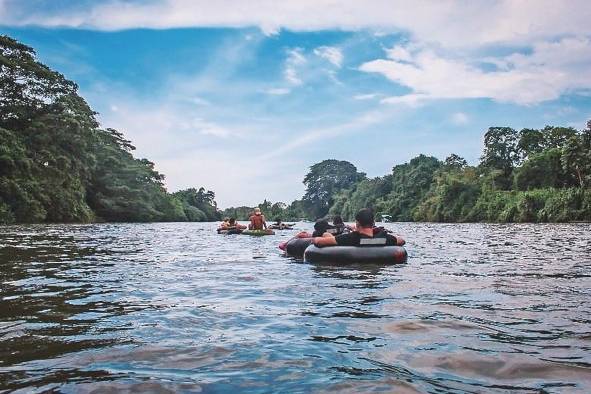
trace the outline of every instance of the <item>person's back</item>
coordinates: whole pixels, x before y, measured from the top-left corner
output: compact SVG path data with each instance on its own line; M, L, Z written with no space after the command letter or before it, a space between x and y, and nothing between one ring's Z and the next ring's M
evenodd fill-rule
M374 232L374 225L375 223L373 213L370 209L364 208L357 213L356 218L356 230L346 234L342 234L335 237L329 237L315 238L314 243L318 246L386 246L404 245L405 241L400 237L396 237L389 234L383 229L378 229Z
M259 208L256 208L253 215L250 218L250 229L253 230L262 230L266 228L266 222L264 216Z
M359 231L358 230L336 236L335 239L338 246L393 246L398 245L398 241L396 237L381 229L371 235L367 232Z

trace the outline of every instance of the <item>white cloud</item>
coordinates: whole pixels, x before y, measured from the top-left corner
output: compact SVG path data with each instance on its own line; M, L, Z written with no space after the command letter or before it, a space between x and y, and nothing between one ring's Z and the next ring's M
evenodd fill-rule
M352 97L356 100L370 100L378 97L380 95L376 93L371 93L369 94L359 94Z
M307 62L305 57L301 48L296 48L288 50L288 56L285 62L284 76L287 81L294 86L301 85L303 82L298 74L298 68Z
M397 45L392 48L388 49L385 50L385 51L389 59L400 61L412 61L412 57L411 53L409 49L400 45Z
M461 112L456 112L451 116L451 120L454 124L459 125L464 125L468 123L469 123L469 118L465 113Z
M411 107L417 107L421 105L425 101L429 99L428 95L420 94L408 94L406 95L387 97L379 101L384 104L402 104L407 105Z
M234 134L232 131L213 122L210 122L198 117L192 120L191 125L196 131L203 135L209 135L222 138L226 138Z
M389 80L412 89L413 93L407 96L385 99L384 102L415 102L419 99L464 98L488 98L501 102L509 102L526 105L557 99L563 94L575 91L591 89L591 40L587 38L567 38L551 43L545 42L535 43L528 54L516 53L506 56L493 58L463 57L455 57L451 54L440 55L429 47L405 53L406 61L379 59L367 62L360 66L361 71L383 74ZM496 63L498 69L491 71L486 71L478 66L479 62Z
M266 89L265 93L271 95L285 95L290 93L291 91L290 89L286 88L272 88L267 90Z
M6 9L0 16L0 24L12 26L21 25L59 26L108 30L116 30L134 28L223 27L260 27L265 34L275 34L282 28L298 31L310 31L330 29L353 31L370 28L382 33L408 32L414 41L435 42L448 47L477 46L496 43L529 43L550 37L591 34L591 9L587 0L571 0L565 3L552 0L522 1L507 0L472 2L460 1L419 1L411 3L404 0L377 0L336 2L332 0L285 0L280 2L269 0L256 0L245 2L240 0L217 2L206 0L155 0L144 2L131 2L119 0L108 0L64 8L49 9L39 6L39 2L24 2L15 0L2 3Z
M342 67L343 57L342 50L336 47L326 46L322 46L314 49L314 54L328 61L338 68Z

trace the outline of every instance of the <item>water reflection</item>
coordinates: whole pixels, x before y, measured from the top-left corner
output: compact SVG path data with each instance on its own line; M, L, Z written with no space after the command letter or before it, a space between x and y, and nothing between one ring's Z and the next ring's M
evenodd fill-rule
M273 237L217 236L213 224L170 223L69 226L16 226L0 228L0 389L75 392L109 391L200 392L362 392L373 391L416 392L591 392L591 333L590 224L565 225L395 224L388 225L408 239L409 261L407 265L337 267L306 264L280 255L276 245L292 233L286 232Z

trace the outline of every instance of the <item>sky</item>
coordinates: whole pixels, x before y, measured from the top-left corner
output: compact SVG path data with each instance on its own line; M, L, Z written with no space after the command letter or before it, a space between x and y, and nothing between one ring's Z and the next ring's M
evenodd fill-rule
M405 162L422 153L443 159L453 152L476 164L481 154L483 135L490 126L541 128L546 125L570 126L581 129L591 115L591 1L519 0L500 1L292 0L209 1L201 0L0 0L0 34L7 34L36 49L39 60L78 83L81 94L97 112L101 125L121 130L137 146L135 156L149 158L165 176L169 191L202 186L215 192L219 207L257 204L263 200L290 202L304 194L303 178L313 164L326 159L348 160L371 177L389 174L393 166Z

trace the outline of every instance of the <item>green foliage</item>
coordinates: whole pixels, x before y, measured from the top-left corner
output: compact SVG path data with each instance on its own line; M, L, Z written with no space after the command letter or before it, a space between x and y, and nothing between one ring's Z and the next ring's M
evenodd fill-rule
M470 221L471 217L471 211L480 195L481 189L477 172L475 168L471 167L462 167L446 165L436 172L431 188L413 212L413 219L420 221L447 222L466 221Z
M188 221L213 221L221 219L221 215L217 208L217 205L215 201L215 193L202 187L198 189L191 188L173 193L174 199L180 202L181 212L183 211Z
M468 222L473 221L500 222L555 222L591 220L591 200L589 188L591 184L591 120L587 128L580 132L570 128L546 126L543 130L524 129L517 133L512 128L500 127L490 128L485 135L484 151L479 167L470 167L464 159L453 153L442 163L435 158L421 155L404 164L394 167L392 174L387 177L361 181L336 193L330 214L340 214L350 221L357 210L363 207L369 207L379 214L390 214L393 220L404 221ZM387 178L390 188L383 187Z
M303 199L308 205L309 215L314 218L322 217L326 215L334 201L334 197L336 193L342 190L347 189L365 178L365 174L357 172L357 168L349 162L345 161L340 161L339 160L325 160L312 166L309 172L305 177L303 182L306 186L306 192Z
M514 167L519 160L518 141L518 137L517 133L514 129L507 127L490 127L484 137L484 148L480 166L485 169L494 169L502 171L503 177L497 180L497 187L506 190L511 188L511 174Z
M354 185L353 189L343 191L335 196L335 201L329 212L332 215L341 215L344 220L353 220L354 216L360 209L368 207L373 209L377 212L377 207L380 199L384 197L390 193L392 189L392 175L370 179L365 179Z
M570 137L566 142L562 152L562 166L566 174L570 176L573 183L582 188L591 187L591 120L587 124L587 128L580 133Z
M264 199L264 202L256 206L261 209L268 222L280 219L283 221L297 221L303 219L308 219L303 204L301 200L296 200L289 205L282 202L273 203ZM221 212L221 216L229 218L232 217L238 220L248 220L255 207L240 206L242 207L230 207Z
M390 193L383 198L383 202L377 204L377 210L381 213L386 213L392 216L392 220L401 221L412 221L414 210L425 196L431 187L435 173L442 165L440 161L434 157L429 157L422 154L412 159L409 163L395 166L393 169L391 178L392 182L392 188Z
M100 129L94 113L77 92L77 85L36 60L32 49L6 36L0 36L0 223L19 222L86 222L94 220L133 221L187 220L182 203L166 192L162 182L164 177L155 170L152 162L134 158L131 152L134 148L117 130ZM190 216L207 220L218 212L211 200L204 216Z
M516 190L527 190L539 188L555 187L559 187L563 186L565 177L561 161L562 151L557 148L551 148L538 153L532 153L522 166L516 169L514 173L514 182Z

